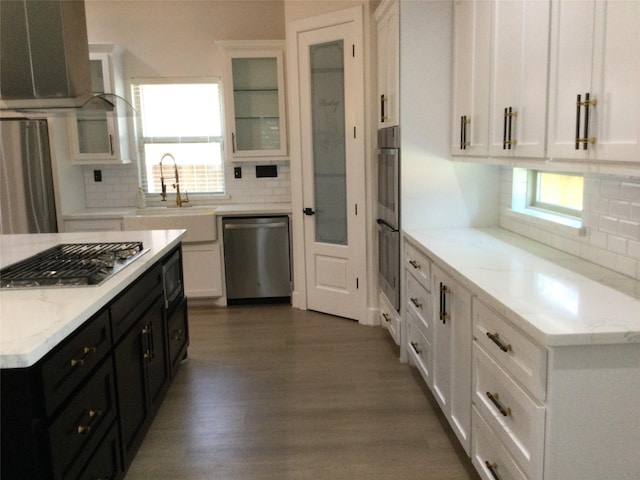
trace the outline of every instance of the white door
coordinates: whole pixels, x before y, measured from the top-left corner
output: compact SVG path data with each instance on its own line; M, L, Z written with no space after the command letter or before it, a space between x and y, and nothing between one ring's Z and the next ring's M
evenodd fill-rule
M351 22L300 33L298 37L298 54L301 116L300 121L304 211L304 230L307 308L362 321L366 312L366 272L365 195L363 68L361 49L355 45L359 39Z

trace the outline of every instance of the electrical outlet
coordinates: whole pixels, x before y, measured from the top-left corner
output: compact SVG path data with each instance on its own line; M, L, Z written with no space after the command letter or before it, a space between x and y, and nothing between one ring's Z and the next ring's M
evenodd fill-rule
M102 174L101 170L94 170L93 173L94 178L94 182L102 182Z
M241 167L234 167L234 178L236 179L238 179L242 178L242 171Z

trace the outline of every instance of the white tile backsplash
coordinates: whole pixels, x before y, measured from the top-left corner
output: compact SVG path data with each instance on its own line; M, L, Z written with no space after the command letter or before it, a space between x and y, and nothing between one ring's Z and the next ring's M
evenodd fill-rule
M222 198L203 199L202 203L231 203L236 204L259 203L279 203L291 201L290 169L288 162L274 162L277 166L279 176L271 178L256 178L255 163L231 164L225 164L226 195ZM84 172L86 208L129 207L135 207L139 182L138 177L138 170L136 164L112 166L86 166ZM233 173L234 166L242 166L242 179L235 179ZM94 182L94 170L102 170L102 182Z
M510 215L508 211L512 208L513 170L506 167L502 169L500 223L501 227L623 274L640 280L640 178L632 177L586 174L584 185L584 207L582 221L587 233L583 236L566 229L559 228L552 223L520 215Z

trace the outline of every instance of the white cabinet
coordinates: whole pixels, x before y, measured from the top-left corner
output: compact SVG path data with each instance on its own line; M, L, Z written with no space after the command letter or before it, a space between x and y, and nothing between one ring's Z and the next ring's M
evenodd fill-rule
M184 286L186 296L191 298L214 297L218 297L222 296L222 270L220 246L219 242L204 242L200 243L183 243L183 256Z
M454 3L453 99L452 128L452 143L451 150L453 155L487 156L489 137L489 115L492 21L492 12L493 2L460 0Z
M285 105L284 76L284 41L224 41L218 43L225 56L224 92L226 119L226 155L228 160L233 162L282 159L287 158L287 129Z
M69 129L72 161L77 164L125 164L131 162L133 150L130 146L130 134L133 130L132 120L132 109L123 108L124 102L119 100L112 112L87 109L82 109L69 117ZM89 46L90 65L93 93L103 93L114 94L124 97L124 93L122 66L122 49L116 44L93 44Z
M640 28L640 1L614 1L584 0L553 2L552 10L548 126L548 157L555 158L593 161L640 162Z
M433 291L439 294L439 299L434 306L433 327L433 393L442 410L463 447L469 455L470 450L471 416L471 357L472 337L471 314L471 294L457 282L434 264L433 269Z
M400 315L391 304L382 291L379 294L379 304L381 324L388 330L396 345L400 345L401 339L402 324Z
M378 120L378 128L399 125L399 106L400 102L399 93L399 47L400 43L399 30L399 0L383 0L375 12L377 31L377 69L378 99L379 103L377 116Z
M545 153L547 80L548 76L548 55L550 12L550 0L519 0L509 1L499 0L494 2L493 22L492 74L492 99L490 112L491 126L490 155L497 156L543 158Z

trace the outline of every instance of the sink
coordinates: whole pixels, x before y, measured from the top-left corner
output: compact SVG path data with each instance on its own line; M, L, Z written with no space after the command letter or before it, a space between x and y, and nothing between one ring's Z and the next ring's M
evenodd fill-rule
M203 242L212 242L217 240L216 216L214 207L189 207L183 208L152 207L143 209L139 209L133 214L124 217L124 230L186 229L187 231L183 239L184 243Z

